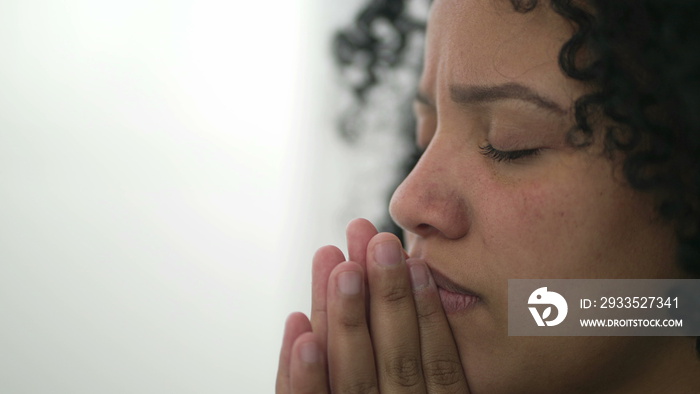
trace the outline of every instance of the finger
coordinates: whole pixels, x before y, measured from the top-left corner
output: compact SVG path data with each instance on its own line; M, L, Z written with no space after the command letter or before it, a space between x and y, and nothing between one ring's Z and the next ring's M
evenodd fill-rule
M351 221L346 228L346 236L349 260L359 263L362 267L365 273L367 272L366 267L366 262L367 246L372 237L378 233L376 227L368 220L362 218L358 218ZM366 291L365 298L366 313L368 313L369 301L368 294ZM365 276L364 281L368 280Z
M346 235L348 250L349 260L359 263L364 268L366 265L366 260L367 246L372 237L378 233L378 232L374 225L366 219L360 218L351 221L348 225L346 231Z
M311 331L311 325L308 319L303 313L295 312L287 318L285 325L283 340L279 360L276 383L276 394L291 394L290 375L290 365L292 354L292 348L298 337L304 333Z
M334 393L377 393L377 381L374 362L374 354L366 318L364 300L364 273L361 266L354 262L346 262L337 266L332 273L329 281L328 298L328 341L327 346L330 387Z
M307 332L300 335L295 342L292 351L290 371L291 371L291 394L321 394L328 393L327 371L325 367L325 358L321 349L317 336L311 332Z
M311 324L313 331L317 334L322 351L325 351L325 347L327 334L327 299L328 279L333 269L340 263L346 260L341 250L334 246L325 246L317 250L313 258L312 277L312 299Z
M417 259L409 259L407 263L410 270L420 333L421 353L424 379L429 393L469 393L467 382L453 335L442 306L437 288L424 261Z
M392 234L380 233L371 240L368 246L367 259L370 301L370 326L375 355L380 392L421 393L425 392L421 363L419 330L409 274L398 238Z

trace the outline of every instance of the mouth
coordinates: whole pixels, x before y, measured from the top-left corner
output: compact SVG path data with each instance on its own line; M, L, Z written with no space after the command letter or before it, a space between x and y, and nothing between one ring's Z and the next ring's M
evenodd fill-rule
M431 267L431 272L438 289L439 294L443 308L446 314L453 314L467 310L479 302L481 298L473 292L452 281L448 277L432 268Z

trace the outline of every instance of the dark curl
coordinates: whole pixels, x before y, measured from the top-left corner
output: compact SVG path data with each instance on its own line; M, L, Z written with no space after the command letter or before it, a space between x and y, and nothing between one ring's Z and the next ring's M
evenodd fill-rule
M559 66L568 77L585 82L593 88L591 93L578 99L575 105L576 127L569 134L569 143L582 147L588 146L597 138L602 138L606 153L611 157L621 156L624 176L632 188L655 196L659 216L675 224L678 242L678 262L691 276L700 277L700 22L700 2L693 0L550 0L552 9L573 23L576 31L560 50ZM422 34L422 24L408 18L404 11L408 0L375 0L361 13L353 27L337 34L335 44L336 57L344 67L353 67L359 57L366 60L362 67L368 77L352 86L360 100L377 83L376 72L380 67L393 67L400 63L406 40L412 34ZM373 34L372 25L381 20L387 21L397 32L398 42L388 44ZM526 13L537 7L539 0L510 0L516 11Z
M356 18L353 27L337 34L333 44L334 54L336 59L342 67L360 66L361 70L364 74L364 78L352 85L358 100L364 100L367 91L377 83L377 70L381 68L392 67L400 63L410 35L418 31L422 32L425 27L424 23L411 17L406 13L405 1L385 0L377 0L370 3ZM391 35L383 34L376 28L382 21L384 26L392 30Z

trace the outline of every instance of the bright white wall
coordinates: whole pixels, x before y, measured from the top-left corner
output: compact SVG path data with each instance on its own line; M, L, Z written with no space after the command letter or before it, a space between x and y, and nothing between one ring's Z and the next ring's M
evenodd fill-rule
M255 1L91 0L5 0L0 3L0 387L1 393L272 393L283 322L288 311L308 309L310 256L318 245L342 242L343 218L336 207L349 154L332 129L337 88L328 53L330 30L340 22L347 22L359 1L332 3L317 0Z

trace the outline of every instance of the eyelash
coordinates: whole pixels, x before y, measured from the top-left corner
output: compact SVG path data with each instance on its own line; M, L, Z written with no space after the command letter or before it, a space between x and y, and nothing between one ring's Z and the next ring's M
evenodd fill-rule
M541 150L537 148L533 149L520 150L510 151L502 151L495 149L489 142L485 145L480 147L481 153L485 156L495 161L500 162L508 162L527 157L535 156L539 154Z

